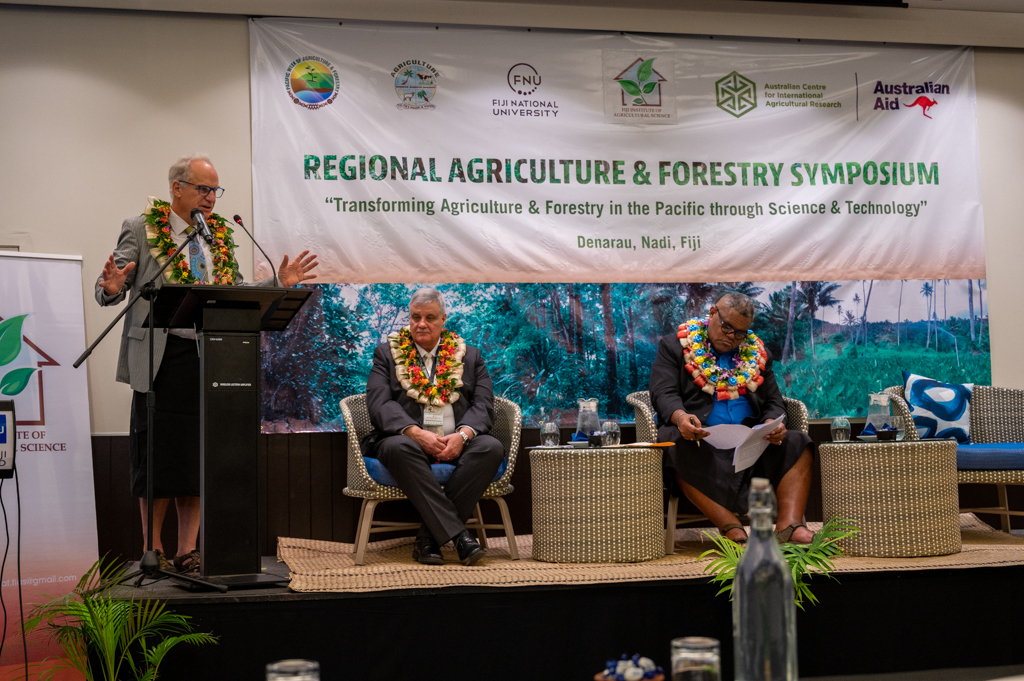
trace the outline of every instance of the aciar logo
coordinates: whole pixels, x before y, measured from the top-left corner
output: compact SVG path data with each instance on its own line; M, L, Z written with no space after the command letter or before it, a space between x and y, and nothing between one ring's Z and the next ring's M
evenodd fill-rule
M756 83L735 71L715 82L717 107L738 118L757 108Z

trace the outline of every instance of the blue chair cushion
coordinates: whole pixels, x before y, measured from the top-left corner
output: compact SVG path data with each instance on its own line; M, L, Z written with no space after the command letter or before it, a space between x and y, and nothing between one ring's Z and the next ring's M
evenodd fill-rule
M371 478L380 485L398 487L398 483L390 472L378 459L370 457L363 457L366 469ZM436 463L431 465L432 470L435 477L441 485L446 484L455 468L455 464L443 463ZM493 481L500 479L507 469L507 458L501 463Z
M953 438L962 444L970 444L970 406L973 384L963 384L945 383L904 371L904 393L920 438Z
M1011 470L1024 469L1024 443L992 443L988 444L960 444L957 448L957 469L962 470Z

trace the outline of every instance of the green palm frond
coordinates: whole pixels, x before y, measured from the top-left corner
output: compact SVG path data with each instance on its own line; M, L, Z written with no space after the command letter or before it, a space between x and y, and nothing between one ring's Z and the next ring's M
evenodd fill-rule
M811 544L805 545L788 543L780 546L784 557L789 565L794 583L796 605L803 609L804 600L815 605L818 601L809 588L809 579L811 574L822 574L835 581L833 574L835 568L832 558L843 554L837 542L844 538L853 536L860 532L855 520L840 518L832 518L815 534ZM704 573L712 573L711 582L722 586L717 595L728 593L731 600L736 569L744 550L743 546L723 535L705 531L704 533L716 546L700 554L698 561L710 557L714 558L704 569Z
M197 645L217 642L210 634L193 632L190 618L168 611L164 602L149 597L142 599L121 599L113 595L114 581L125 574L125 566L101 558L84 575L72 592L36 605L24 625L27 633L43 627L61 652L51 659L56 663L40 677L47 681L60 669L74 669L83 675L87 681L115 681L126 678L153 681L166 654L178 643Z

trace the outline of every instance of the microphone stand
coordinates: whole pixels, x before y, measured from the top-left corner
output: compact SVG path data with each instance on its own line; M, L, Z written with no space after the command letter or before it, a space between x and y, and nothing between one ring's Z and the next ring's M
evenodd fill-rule
M223 593L227 592L228 586L215 584L180 573L160 568L159 558L153 548L153 534L154 530L153 505L154 484L153 475L153 442L156 400L154 388L154 311L151 304L148 316L149 354L147 405L147 497L147 533L146 550L136 570L102 584L96 590L102 590L138 577L134 587L139 588L145 578L164 577L194 585L215 589ZM183 244L166 261L159 271L136 292L128 304L72 365L76 369L87 359L113 328L142 297L151 303L158 290L155 283L179 253L187 249L188 244L199 236L199 229L194 229Z

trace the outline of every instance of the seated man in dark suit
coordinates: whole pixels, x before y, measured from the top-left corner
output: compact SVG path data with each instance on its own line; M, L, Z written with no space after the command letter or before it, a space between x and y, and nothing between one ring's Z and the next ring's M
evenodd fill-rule
M769 421L785 413L785 407L771 367L772 360L758 337L748 331L754 316L753 300L744 295L733 292L722 297L710 310L707 319L694 319L680 326L678 333L662 337L651 372L650 387L652 403L662 425L658 428L658 439L677 443L666 451L666 464L674 469L676 480L686 497L728 537L741 542L747 538L736 514L746 514L751 477L768 477L776 491L778 500L777 534L781 542L809 543L813 535L802 521L811 480L811 440L804 432L788 431L783 423L764 437L771 442L754 466L735 473L732 461L733 451L717 449L699 440L709 434L701 424L741 423L751 426Z
M367 382L367 407L374 430L361 441L362 455L376 458L390 471L423 520L413 551L414 560L427 565L443 565L440 546L451 540L463 565L472 565L484 556L485 551L464 527L485 489L493 480L504 457L503 445L489 433L494 418L492 383L478 348L465 345L463 339L444 328L447 319L443 294L433 288L423 288L410 298L410 326L390 335L388 341L375 347L373 366ZM455 469L443 488L434 475L430 464L439 462L454 463Z

